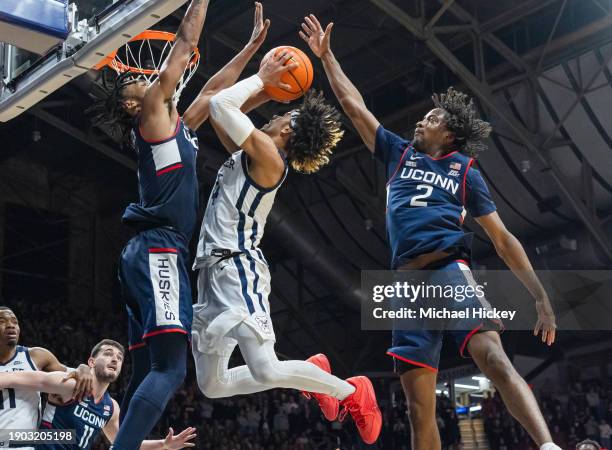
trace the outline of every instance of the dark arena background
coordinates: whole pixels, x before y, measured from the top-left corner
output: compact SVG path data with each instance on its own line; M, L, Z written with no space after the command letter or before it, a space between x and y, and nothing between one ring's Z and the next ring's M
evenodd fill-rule
M612 0L266 0L263 15L272 21L266 41L242 76L254 74L264 53L279 45L294 45L307 53L314 65L314 86L337 104L320 62L297 35L305 14L314 13L324 24L334 21L331 46L344 71L362 94L367 106L387 129L411 139L416 123L432 108L431 95L452 86L469 94L494 129L477 163L507 228L520 240L536 270L610 270L612 256ZM383 165L371 157L349 120L343 117L346 134L326 167L313 177L291 171L269 216L261 247L269 263L272 280L270 299L279 359L304 359L319 352L326 353L337 376L367 375L373 382L384 419L380 438L372 447L361 443L353 422L327 422L314 401L303 398L298 391L277 389L251 395L210 400L198 390L192 358L188 355L187 377L168 405L152 436L162 438L168 428L197 427L196 448L213 450L334 449L410 449L410 423L402 387L389 356L390 331L362 331L359 292L361 270L388 269L390 257L385 225L386 174ZM84 113L91 103L92 84L101 82L99 70L86 70L0 125L0 304L11 308L21 322L20 345L47 348L71 368L87 361L91 347L105 337L127 345L127 319L117 277L120 252L134 232L120 223L125 206L138 200L135 153L124 151ZM612 420L612 332L588 329L558 330L555 345L546 346L529 331L506 331L501 338L509 358L535 394L554 441L565 450L588 438L609 449ZM538 448L504 406L493 384L447 340L442 350L437 388L437 419L443 449L529 450ZM211 0L199 46L202 57L198 70L182 94L178 109L183 112L205 82L243 47L252 32L253 3L245 0ZM208 122L198 132L200 146L197 164L200 192L198 227L218 169L228 156ZM39 56L2 43L3 99L20 92L19 80L41 69ZM486 234L468 214L463 229L474 234L473 267L488 270L506 268ZM79 18L89 20L91 26L130 0L76 0ZM188 5L183 5L152 26L175 33ZM110 386L111 395L120 402L132 371L128 355L120 378ZM271 119L275 105L266 104L249 115L258 127ZM108 442L100 436L93 448L108 448ZM236 350L230 364L244 364ZM194 256L198 232L189 246ZM196 301L196 272L191 279Z

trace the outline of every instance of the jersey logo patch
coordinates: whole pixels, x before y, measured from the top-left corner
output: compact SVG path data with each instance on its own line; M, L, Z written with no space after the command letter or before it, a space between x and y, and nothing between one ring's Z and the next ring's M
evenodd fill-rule
M452 162L449 166L450 169L456 170L460 170L462 166L462 164L457 162L453 163Z
M418 160L423 158L423 156L410 155L410 160Z
M417 163L413 161L406 161L405 164L405 166L412 167L417 167Z
M449 177L450 176L456 177L459 176L459 172L456 170L450 170L448 173Z

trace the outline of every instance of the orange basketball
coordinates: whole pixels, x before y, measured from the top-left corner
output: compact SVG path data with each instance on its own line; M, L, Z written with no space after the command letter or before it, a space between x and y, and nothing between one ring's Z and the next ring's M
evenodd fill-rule
M311 87L313 79L313 69L311 61L306 54L299 49L291 46L279 46L269 51L263 58L261 64L262 64L272 55L276 55L284 50L288 50L291 54L291 58L286 64L296 63L300 65L294 69L284 73L281 78L281 81L291 86L288 90L277 87L269 86L264 86L264 89L274 100L282 102L291 101L299 98L305 94L307 90Z

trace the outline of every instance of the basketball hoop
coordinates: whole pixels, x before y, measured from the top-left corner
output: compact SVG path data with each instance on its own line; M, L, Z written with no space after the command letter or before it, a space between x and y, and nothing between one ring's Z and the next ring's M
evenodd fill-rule
M162 65L172 48L176 36L174 33L152 30L147 30L134 37L124 45L107 56L93 68L99 70L106 66L110 67L118 74L129 72L136 74L136 78L143 80L150 85L158 75ZM190 56L189 61L177 86L173 99L176 104L183 89L196 71L200 61L200 54L198 48L194 47Z

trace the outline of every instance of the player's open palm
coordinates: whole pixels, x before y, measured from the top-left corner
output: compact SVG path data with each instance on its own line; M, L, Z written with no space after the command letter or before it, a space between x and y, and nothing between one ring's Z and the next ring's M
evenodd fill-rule
M194 447L195 443L191 442L196 436L196 428L192 427L189 427L176 436L174 434L173 428L170 427L167 435L164 440L164 450L177 450L188 447Z
M305 22L301 24L303 30L299 32L300 37L307 43L312 51L317 57L321 58L330 51L330 37L333 26L333 22L329 23L324 31L316 16L311 14L304 18Z
M537 336L542 332L542 342L543 342L550 346L555 341L556 329L556 318L550 302L548 298L536 301L536 307L538 318L534 331L534 335Z
M266 86L273 86L281 88L281 89L290 90L291 86L281 81L282 75L286 72L296 68L299 65L295 62L291 63L292 55L289 51L282 51L277 54L266 58L262 62L258 75Z
M249 40L249 44L259 48L266 38L270 23L270 19L263 19L263 5L259 2L255 2L254 23L252 34Z

